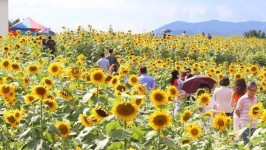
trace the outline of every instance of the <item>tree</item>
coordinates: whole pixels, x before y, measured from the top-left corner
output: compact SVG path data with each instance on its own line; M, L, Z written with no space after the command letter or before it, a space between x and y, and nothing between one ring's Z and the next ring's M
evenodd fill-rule
M266 38L265 34L266 33L261 31L261 30L256 31L258 30L251 30L249 31L244 33L244 36L248 38L250 37L263 38L265 39Z
M10 20L8 21L9 27L10 27L19 22L20 22L20 19L18 18L14 20Z

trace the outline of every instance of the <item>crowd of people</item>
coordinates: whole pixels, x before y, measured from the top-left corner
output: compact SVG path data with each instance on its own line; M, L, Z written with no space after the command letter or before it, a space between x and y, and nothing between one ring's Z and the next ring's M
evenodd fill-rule
M247 124L250 123L250 117L248 113L251 106L259 102L256 97L257 85L255 82L249 82L247 85L244 78L239 78L235 81L233 89L230 86L230 79L227 77L223 77L219 82L219 86L214 89L210 103L204 107L203 111L212 110L216 112L225 112L225 115L233 118L233 127L235 131L239 131L242 128L247 127ZM180 74L177 70L171 71L171 76L169 80L169 84L176 87L179 91L179 95L176 99L175 105L174 114L177 114L179 109L182 102L180 99L185 100L188 105L195 102L196 98L195 93L190 93L188 94L182 89L183 85L186 81L194 76L191 72L191 68L187 68L185 71ZM101 52L100 56L101 58L97 61L97 65L102 68L103 71L108 72L113 75L118 75L118 70L119 64L116 57L113 52L110 48L108 56ZM148 75L148 71L146 66L142 66L139 71L140 74L139 78L139 82L145 85L147 90L154 90L157 86L154 78ZM254 132L256 128L256 122L251 122L251 128L248 128L243 132L242 137L245 145L249 142L248 135ZM202 84L197 88L203 89L205 93L211 94L212 90L210 85L206 84ZM239 140L239 137L236 137L236 140Z

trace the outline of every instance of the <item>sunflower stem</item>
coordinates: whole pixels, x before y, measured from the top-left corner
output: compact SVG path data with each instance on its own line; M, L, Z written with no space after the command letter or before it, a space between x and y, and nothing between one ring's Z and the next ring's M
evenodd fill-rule
M41 98L41 103L40 108L41 106L40 110L41 108L41 115L40 113L41 117L40 119L41 131L41 139L43 139L43 119L42 121L43 117L43 112L42 108L43 106L43 102Z
M160 146L160 136L161 132L160 131L162 130L159 130L158 133L158 144L157 149L160 150L161 149Z
M124 142L124 150L127 150L127 139L125 137ZM127 127L127 123L125 119L124 121L124 127L125 131Z

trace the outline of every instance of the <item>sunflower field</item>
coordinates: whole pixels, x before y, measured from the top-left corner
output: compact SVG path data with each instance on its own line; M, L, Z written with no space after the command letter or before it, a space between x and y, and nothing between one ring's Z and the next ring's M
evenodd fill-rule
M201 35L186 36L188 37L167 35L165 39L153 35L153 33L134 34L130 31L126 32L102 31L95 30L90 25L86 27L79 27L75 30L69 30L64 27L64 31L53 37L56 42L57 49L54 59L48 50L43 49L42 43L37 36L15 35L0 37L1 64L0 81L0 149L9 150L38 149L87 150L91 149L98 150L128 149L133 150L194 149L246 149L250 148L265 149L266 145L266 96L266 40L233 36L229 37L214 36L210 41ZM197 97L197 101L187 106L183 99L177 100L179 90L169 85L172 70L183 71L187 68L191 68L193 74L205 74L218 81L224 76L229 76L232 88L234 81L238 78L243 78L247 81L256 81L259 85L257 95L260 102L249 110L253 118L258 120L258 128L250 138L249 144L244 146L242 140L236 140L235 137L242 134L243 129L237 132L233 131L232 119L225 116L224 112L202 111L202 107L209 102L212 95L204 94ZM118 77L104 72L95 65L101 52L107 53L109 48L113 48L120 64ZM148 91L138 80L140 66L147 66L149 75L155 78L157 85L156 90ZM180 103L180 110L174 115L174 106L177 101Z

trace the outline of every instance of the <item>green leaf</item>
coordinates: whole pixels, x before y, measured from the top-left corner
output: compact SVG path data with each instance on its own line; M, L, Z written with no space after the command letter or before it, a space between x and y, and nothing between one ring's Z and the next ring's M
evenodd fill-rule
M0 134L0 141L3 142L7 141L8 139L3 133L2 131Z
M149 131L146 136L146 140L148 141L157 135L157 131Z
M92 130L93 132L94 127L88 127L90 128L86 128L82 130L76 139L80 141L82 141L86 140L86 138L89 134Z
M133 128L132 129L133 133L132 137L137 140L142 140L144 133L145 135L145 130L144 132L141 128L135 127Z
M26 138L31 134L31 128L28 129L21 134L20 133L19 139Z
M160 137L160 142L168 146L168 147L175 148L178 146L174 143L174 140L167 137Z
M98 143L96 148L95 149L95 150L99 150L104 149L107 144L109 140L109 138L107 138L101 141L97 142Z
M40 120L40 115L35 115L37 116L33 116L31 119L31 123L30 121L31 126L33 124L39 124Z
M38 143L36 149L37 150L45 150L49 149L49 146L47 142L41 139L38 141Z
M110 132L109 136L114 139L120 140L124 140L126 138L131 135L129 132L123 129L117 129L119 130L114 130Z
M58 135L60 135L60 131L52 124L49 124L48 126L48 130L50 133L54 133Z
M122 127L118 121L114 121L109 123L106 125L106 133L109 134L110 132L110 131L118 129L121 129Z
M115 142L111 144L111 145L107 147L107 150L112 150L123 149L124 145L123 147L124 143L122 142Z

